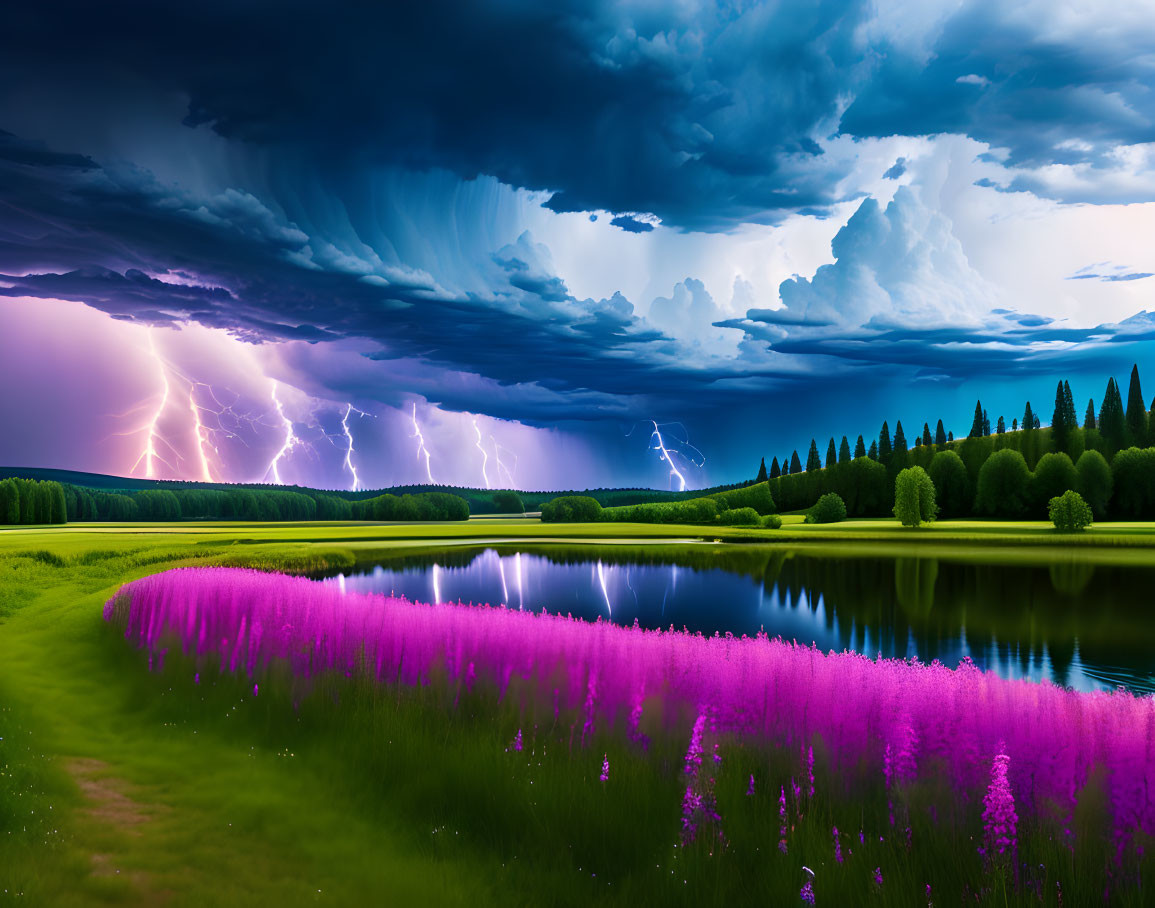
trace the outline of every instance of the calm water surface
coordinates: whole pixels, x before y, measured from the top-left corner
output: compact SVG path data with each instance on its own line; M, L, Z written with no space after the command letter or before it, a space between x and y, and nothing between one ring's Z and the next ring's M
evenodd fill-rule
M1121 685L1140 693L1155 692L1155 623L1149 616L1155 582L1155 567L1102 566L1069 559L1047 564L990 565L930 557L832 557L777 547L712 546L608 551L604 548L512 550L487 548L394 559L366 573L326 578L348 591L393 594L420 601L480 603L606 620L624 625L741 634L765 633L826 650L852 650L872 656L939 660L952 667L966 658L1007 678L1048 679L1080 690L1111 689Z

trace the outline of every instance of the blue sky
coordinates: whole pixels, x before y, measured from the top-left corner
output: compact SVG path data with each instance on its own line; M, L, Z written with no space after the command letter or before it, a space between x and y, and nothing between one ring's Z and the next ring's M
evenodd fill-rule
M20 10L0 38L0 323L8 351L0 379L23 392L0 403L0 417L26 427L0 440L0 461L202 478L260 479L280 451L288 480L341 486L353 479L338 449L355 440L367 484L417 481L434 462L438 481L481 485L500 458L519 464L512 482L525 486L668 484L670 477L648 442L651 419L692 444L681 464L690 484L734 481L817 436L875 434L884 418L908 429L939 418L965 432L976 397L1010 420L1029 398L1047 417L1057 378L1069 378L1080 404L1149 356L1155 264L1155 19L1145 3L532 3L312 4L86 5L46 2ZM65 369L16 354L52 324ZM339 417L361 411L350 440ZM148 446L170 452L148 466ZM431 454L421 460L415 422Z

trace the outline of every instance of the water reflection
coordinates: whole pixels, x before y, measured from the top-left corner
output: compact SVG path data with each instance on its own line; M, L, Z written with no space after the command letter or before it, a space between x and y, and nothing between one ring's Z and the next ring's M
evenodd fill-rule
M589 547L546 550L470 550L395 558L365 573L327 578L350 592L382 592L422 601L459 601L533 609L650 628L684 628L699 632L765 633L826 650L849 649L875 656L939 660L952 666L967 658L1006 677L1050 680L1082 690L1109 689L1121 685L1140 692L1155 692L1155 627L1147 615L1149 591L1155 587L1155 568L1106 566L1071 559L1045 564L989 564L923 557L828 557L808 550L750 546L611 550Z

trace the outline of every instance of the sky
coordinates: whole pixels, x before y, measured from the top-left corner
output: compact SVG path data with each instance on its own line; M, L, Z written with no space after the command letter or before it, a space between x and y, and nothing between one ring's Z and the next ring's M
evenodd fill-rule
M73 469L137 476L365 489L422 482L493 488L702 487L751 479L760 462L845 435L876 437L884 419L913 437L926 421L966 434L977 399L1009 424L1028 400L1048 420L1058 379L1070 381L1080 414L1107 382L1151 361L1155 300L1155 21L1148 2L860 2L528 2L316 3L82 4L45 0L12 10L0 40L0 465Z

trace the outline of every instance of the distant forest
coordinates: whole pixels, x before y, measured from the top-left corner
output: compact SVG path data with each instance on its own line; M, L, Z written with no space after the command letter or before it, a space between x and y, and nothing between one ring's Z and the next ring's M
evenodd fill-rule
M852 449L846 434L838 444L831 436L823 459L815 438L803 463L797 452L759 467L758 479L765 479L781 511L810 509L823 494L834 492L844 499L849 516L890 516L894 503L894 484L897 474L911 465L926 469L936 487L936 499L941 517L979 516L1045 519L1049 499L1071 488L1084 496L1098 519L1155 519L1155 400L1149 408L1144 402L1137 365L1131 373L1126 406L1115 379L1109 380L1098 412L1090 399L1080 424L1068 381L1058 381L1049 427L1044 428L1030 401L1025 404L1022 420L1015 416L1008 428L1004 416L997 416L994 428L980 399L976 404L971 430L965 439L954 439L939 419L933 434L928 421L909 443L900 421L892 434L886 421L868 447L860 434Z

